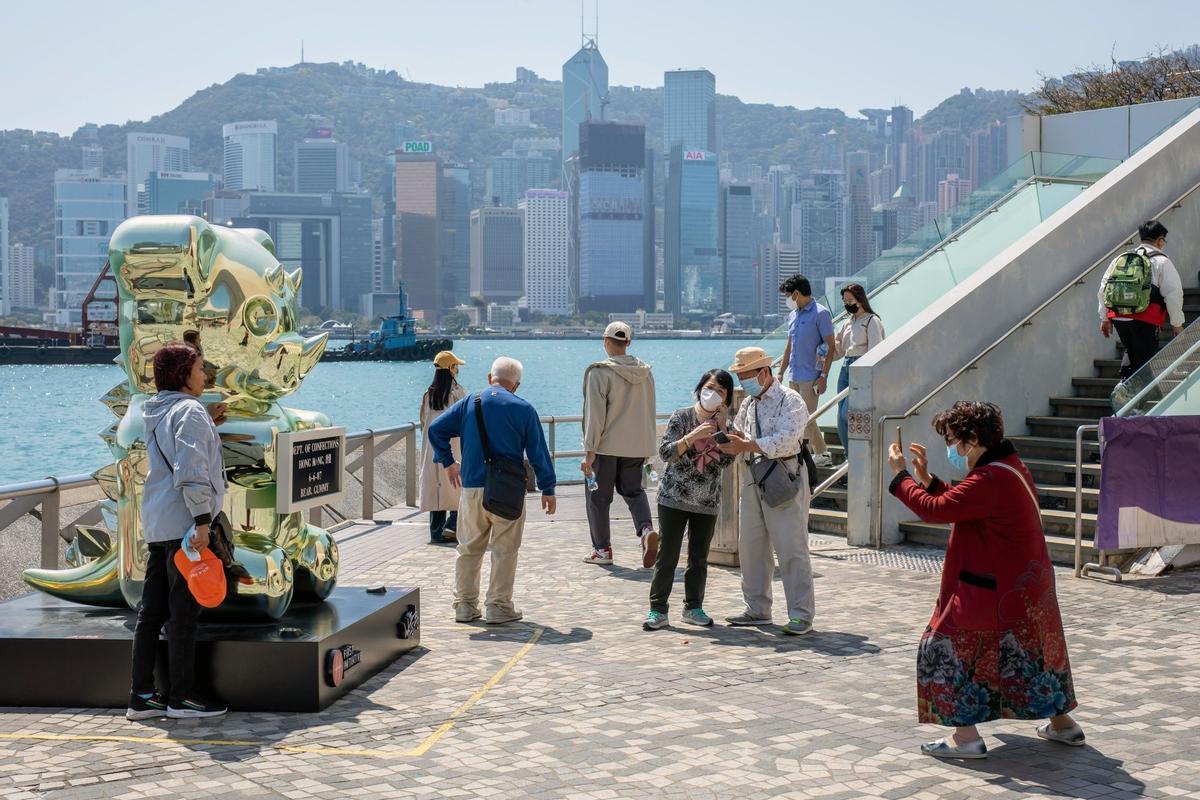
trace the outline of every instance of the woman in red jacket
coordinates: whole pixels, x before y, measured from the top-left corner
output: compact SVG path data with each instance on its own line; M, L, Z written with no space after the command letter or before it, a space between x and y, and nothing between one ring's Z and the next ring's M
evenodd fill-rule
M952 736L922 745L922 753L940 758L984 758L988 752L976 724L1002 718L1051 720L1036 729L1040 737L1076 747L1084 744L1084 732L1067 713L1077 706L1055 588L1054 573L1048 555L1033 480L1011 443L1005 439L1000 409L992 403L960 402L936 416L932 425L946 443L949 463L966 478L952 487L928 473L925 448L912 444L914 478L898 444L891 444L888 461L897 474L889 490L925 522L952 523L937 604L918 652L918 710L920 722L955 726Z

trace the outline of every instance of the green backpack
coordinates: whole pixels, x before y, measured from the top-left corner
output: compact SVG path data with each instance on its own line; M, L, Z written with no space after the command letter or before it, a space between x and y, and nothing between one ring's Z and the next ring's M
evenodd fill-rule
M1152 278L1153 274L1151 258L1142 247L1134 251L1119 256L1105 286L1104 297L1105 306L1120 315L1135 314L1145 311L1151 303L1153 292Z

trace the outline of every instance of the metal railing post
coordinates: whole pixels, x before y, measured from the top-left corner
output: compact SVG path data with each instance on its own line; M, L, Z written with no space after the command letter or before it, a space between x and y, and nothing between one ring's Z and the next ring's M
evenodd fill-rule
M1084 432L1099 431L1100 426L1096 424L1079 426L1076 431L1075 445L1075 578L1088 577L1091 572L1101 572L1112 576L1117 583L1121 582L1123 577L1119 568L1094 562L1082 563L1082 443ZM1099 520L1097 517L1097 528L1093 534L1093 543L1103 563L1104 553L1099 549L1097 541Z
M367 435L363 444L362 487L362 518L366 520L373 520L374 500L374 469L375 465L374 450L374 433L371 429L367 429Z
M416 429L415 427L406 432L404 439L405 447L405 491L406 505L413 508L417 505L418 472L417 463L418 458Z
M554 416L550 416L548 419L548 446L552 459L556 458L557 453L556 442L556 421Z
M41 503L41 568L46 569L54 569L58 568L59 538L60 496L57 479L51 478L55 483L54 489L45 495Z

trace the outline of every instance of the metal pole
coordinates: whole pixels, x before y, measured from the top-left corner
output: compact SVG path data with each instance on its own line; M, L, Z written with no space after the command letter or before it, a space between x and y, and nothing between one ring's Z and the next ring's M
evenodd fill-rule
M417 507L417 484L418 480L417 457L417 441L416 430L413 428L405 433L405 489L406 505L410 507Z
M366 520L373 520L374 498L374 469L375 465L374 450L374 432L368 429L363 445L362 488L362 518Z
M1077 428L1075 438L1075 540L1074 555L1075 577L1078 578L1082 576L1082 439L1085 431L1096 426L1084 425Z
M553 460L556 456L556 424L555 417L551 416L548 419L548 447Z
M45 495L41 505L41 568L46 569L54 569L58 568L59 537L60 495L56 486L55 490Z

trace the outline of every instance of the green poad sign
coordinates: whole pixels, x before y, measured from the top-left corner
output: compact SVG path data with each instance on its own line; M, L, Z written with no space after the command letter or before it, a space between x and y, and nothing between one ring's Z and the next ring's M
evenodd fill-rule
M432 142L428 141L406 141L402 143L402 152L406 154L426 154L432 152Z

